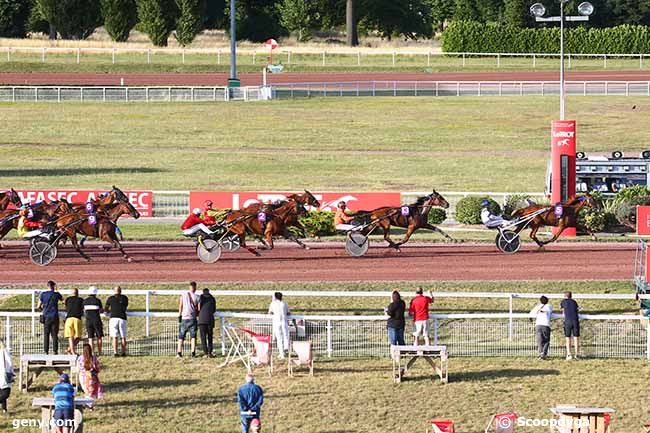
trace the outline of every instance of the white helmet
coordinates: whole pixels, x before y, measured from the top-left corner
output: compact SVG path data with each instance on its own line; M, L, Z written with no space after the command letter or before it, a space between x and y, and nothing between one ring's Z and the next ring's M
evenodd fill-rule
M193 214L197 215L201 215L202 211L200 208L194 208L192 212Z

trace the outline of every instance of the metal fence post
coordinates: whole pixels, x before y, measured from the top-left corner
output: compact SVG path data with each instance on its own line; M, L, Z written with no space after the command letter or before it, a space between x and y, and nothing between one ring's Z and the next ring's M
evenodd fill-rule
M431 53L429 52L427 52L427 65L429 68L430 64L430 61Z
M326 328L327 332L327 355L330 359L332 356L333 351L332 340L332 328L331 319L328 319Z
M287 62L290 66L291 62L291 51L288 51L288 57Z
M35 301L36 295L35 291L32 291L31 298L31 314L32 312L31 321L31 332L32 336L35 336L36 326L35 316L36 310L36 303Z
M607 54L603 55L603 66L605 70L607 67L607 55L605 55Z
M509 341L512 341L513 337L513 293L509 294Z
M182 55L182 64L185 64L185 49L183 48L181 53Z
M460 96L460 82L457 82L456 85L457 96Z
M116 50L114 47L112 50L112 64L115 64L115 58Z
M325 57L326 57L326 53L327 52L323 51L322 56L322 66L325 66L326 62Z
M361 52L358 52L357 55L357 66L361 66Z
M150 64L151 60L150 58L151 50L149 49L147 49L147 63Z
M145 327L146 337L150 337L150 293L151 292L147 291L145 297L145 312L146 310Z
M129 102L129 87L127 87L125 88L126 94L126 102Z
M76 63L79 64L80 62L80 55L81 51L80 48L77 48L77 52Z
M46 57L46 49L44 46L42 49L42 61L44 64Z
M171 86L169 87L168 88L168 101L171 101L171 96L172 90Z
M532 57L533 61L533 68L536 68L536 56L534 53Z
M372 95L373 97L376 96L376 83L374 80L372 83ZM650 92L650 86L649 88L649 94Z
M15 102L16 100L16 88L14 87L12 87L12 102ZM649 88L649 94L650 92L650 86Z
M252 64L255 65L256 61L256 52L253 52L252 60Z
M465 53L462 53L462 67L465 67L466 60L465 59Z
M83 102L84 100L84 87L80 87L80 101Z
M225 331L225 319L222 315L220 322L220 326L221 344L221 348L222 356L226 356L226 347L224 329Z
M220 65L221 63L221 50L218 50L217 53L217 64Z
M61 87L58 87L57 90L57 102L61 102Z
M500 68L500 54L497 54L497 68Z
M434 345L438 345L438 318L436 317L434 317L434 336L433 341L434 339Z
M609 83L607 80L605 83L605 96L608 96L609 94Z
M626 96L629 96L629 82L627 82L625 83L626 89Z
M11 321L10 316L6 316L5 331L5 345L11 352Z
M103 102L107 101L106 100L106 87L103 87L102 90L103 98Z
M439 83L437 80L435 83L435 96L438 97L439 95Z
M397 96L397 85L396 81L393 81L393 96Z
M416 96L419 96L417 94L418 86L418 82L416 81L414 85L414 96L418 97Z
M393 50L392 57L392 66L395 67L396 61L396 59L395 58L396 54Z
M569 54L567 55L568 61L568 69L571 69L571 54Z

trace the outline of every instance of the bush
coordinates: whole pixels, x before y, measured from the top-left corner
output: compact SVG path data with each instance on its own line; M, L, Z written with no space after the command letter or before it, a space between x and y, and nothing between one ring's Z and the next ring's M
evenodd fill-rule
M137 0L137 7L139 23L141 28L148 36L151 42L156 46L167 46L169 36L174 27L177 13L176 6L173 0Z
M481 206L481 202L486 199L490 201L489 209L492 213L497 215L501 214L501 209L498 203L489 197L468 196L462 199L457 203L456 208L455 219L462 224L480 224L481 222L480 214L482 209Z
M435 207L430 210L430 211L428 215L428 220L429 224L436 225L443 223L446 219L447 217L447 213L445 209Z
M507 196L503 209L503 216L509 217L515 211L521 208L527 207L529 205L528 201L530 198L530 196L526 194L512 194Z
M448 52L537 53L557 53L559 49L559 43L560 35L558 27L536 28L522 28L514 25L490 23L486 24L476 21L454 21L443 31L443 51ZM591 28L579 27L571 28L566 31L566 51L573 53L647 53L650 49L650 27L637 25L621 25L616 27L602 28Z
M605 229L606 223L606 218L605 213L601 210L589 207L583 207L579 212L577 222L578 229L580 229L592 233L596 233L601 232Z
M27 24L30 12L30 2L26 0L0 0L0 37L19 38L25 37Z
M134 0L101 0L101 10L104 21L104 25L107 32L114 42L124 42L128 40L129 34L137 22L137 8Z
M98 27L102 25L102 19L99 2L94 0L37 0L36 4L45 20L50 24L54 26L63 39L71 39L78 40L88 38L94 31Z
M201 28L201 22L205 7L205 3L201 2L201 0L175 0L179 11L179 15L176 22L175 37L180 45L184 47L192 43Z
M334 212L326 211L309 211L307 214L300 217L299 221L305 228L306 234L310 237L327 236L335 234L334 223Z

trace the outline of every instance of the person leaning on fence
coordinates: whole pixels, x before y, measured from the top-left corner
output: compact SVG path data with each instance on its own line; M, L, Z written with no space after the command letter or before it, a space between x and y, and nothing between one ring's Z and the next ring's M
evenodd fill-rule
M112 340L113 355L116 357L119 356L126 357L127 333L127 310L129 301L127 296L121 294L121 287L117 285L114 289L114 294L109 297L106 301L106 313L110 315L109 324L109 334ZM118 350L117 346L118 338L120 339L121 353L118 354Z
M264 397L263 389L254 382L254 376L251 372L246 375L246 383L239 388L237 394L237 399L239 406L242 433L249 433L252 421L256 419L260 421L261 411L261 407L263 403Z
M183 344L188 331L191 339L191 356L195 358L196 354L197 318L199 297L196 293L197 283L192 281L190 283L188 291L181 295L179 302L179 333L177 349L177 358L182 357Z
M579 360L579 340L580 334L579 311L579 307L576 301L572 297L572 291L565 291L565 299L562 300L560 305L564 318L564 328L566 348L566 360L572 360L571 349L571 336L573 338L575 354L574 358Z
M290 312L287 303L283 301L283 297L281 292L275 292L273 299L269 306L268 314L272 315L272 325L273 335L276 341L276 345L278 349L280 359L283 359L289 351L289 336L288 319Z
M533 308L530 313L531 320L535 317L535 329L538 346L539 358L543 360L547 359L549 350L551 331L552 306L548 302L548 298L545 296L540 296L540 303Z
M64 337L68 339L68 347L65 353L77 355L76 350L76 346L82 337L82 329L83 299L79 295L78 288L73 288L73 294L65 299L66 314L66 318L64 326Z
M3 413L7 413L7 402L11 392L11 387L14 380L15 376L11 359L11 355L8 348L5 347L4 342L0 339L0 404Z
M60 374L59 383L53 387L52 392L54 399L54 411L53 420L55 424L57 433L72 432L74 431L74 401L75 391L73 386L71 385L69 376L66 374Z
M213 337L215 324L214 315L216 311L216 300L210 293L208 288L204 288L198 303L199 308L198 323L204 355L206 357L213 357Z
M42 293L39 298L38 310L42 311L41 320L44 329L43 332L44 353L48 355L49 351L50 336L52 341L52 350L54 355L58 354L59 312L57 304L63 300L62 295L56 291L57 287L56 283L51 280L47 282L48 290Z
M390 345L405 345L404 335L405 323L405 303L402 299L398 291L394 290L392 293L392 302L385 308L385 312L389 317L387 321L387 328Z
M97 298L98 289L94 286L91 286L88 290L88 297L83 301L85 318L86 320L86 329L89 343L97 355L98 356L102 354L103 325L101 315L103 312L103 306L101 300Z
M424 337L425 346L430 344L428 332L429 333L428 321L429 319L429 305L434 302L432 293L429 289L429 296L423 296L423 289L419 286L416 290L416 296L410 301L409 313L412 318L413 316L415 331L413 334L414 338L414 345L419 345L419 337L422 336Z

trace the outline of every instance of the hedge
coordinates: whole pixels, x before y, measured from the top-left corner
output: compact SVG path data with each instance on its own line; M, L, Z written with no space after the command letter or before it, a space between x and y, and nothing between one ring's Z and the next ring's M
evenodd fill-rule
M444 52L490 53L544 53L555 54L559 52L560 32L558 27L538 28L521 28L509 25L491 23L487 24L473 21L454 21L444 30L442 47ZM616 27L600 28L573 27L565 31L565 52L575 54L619 54L650 53L650 27L638 25L621 25Z

